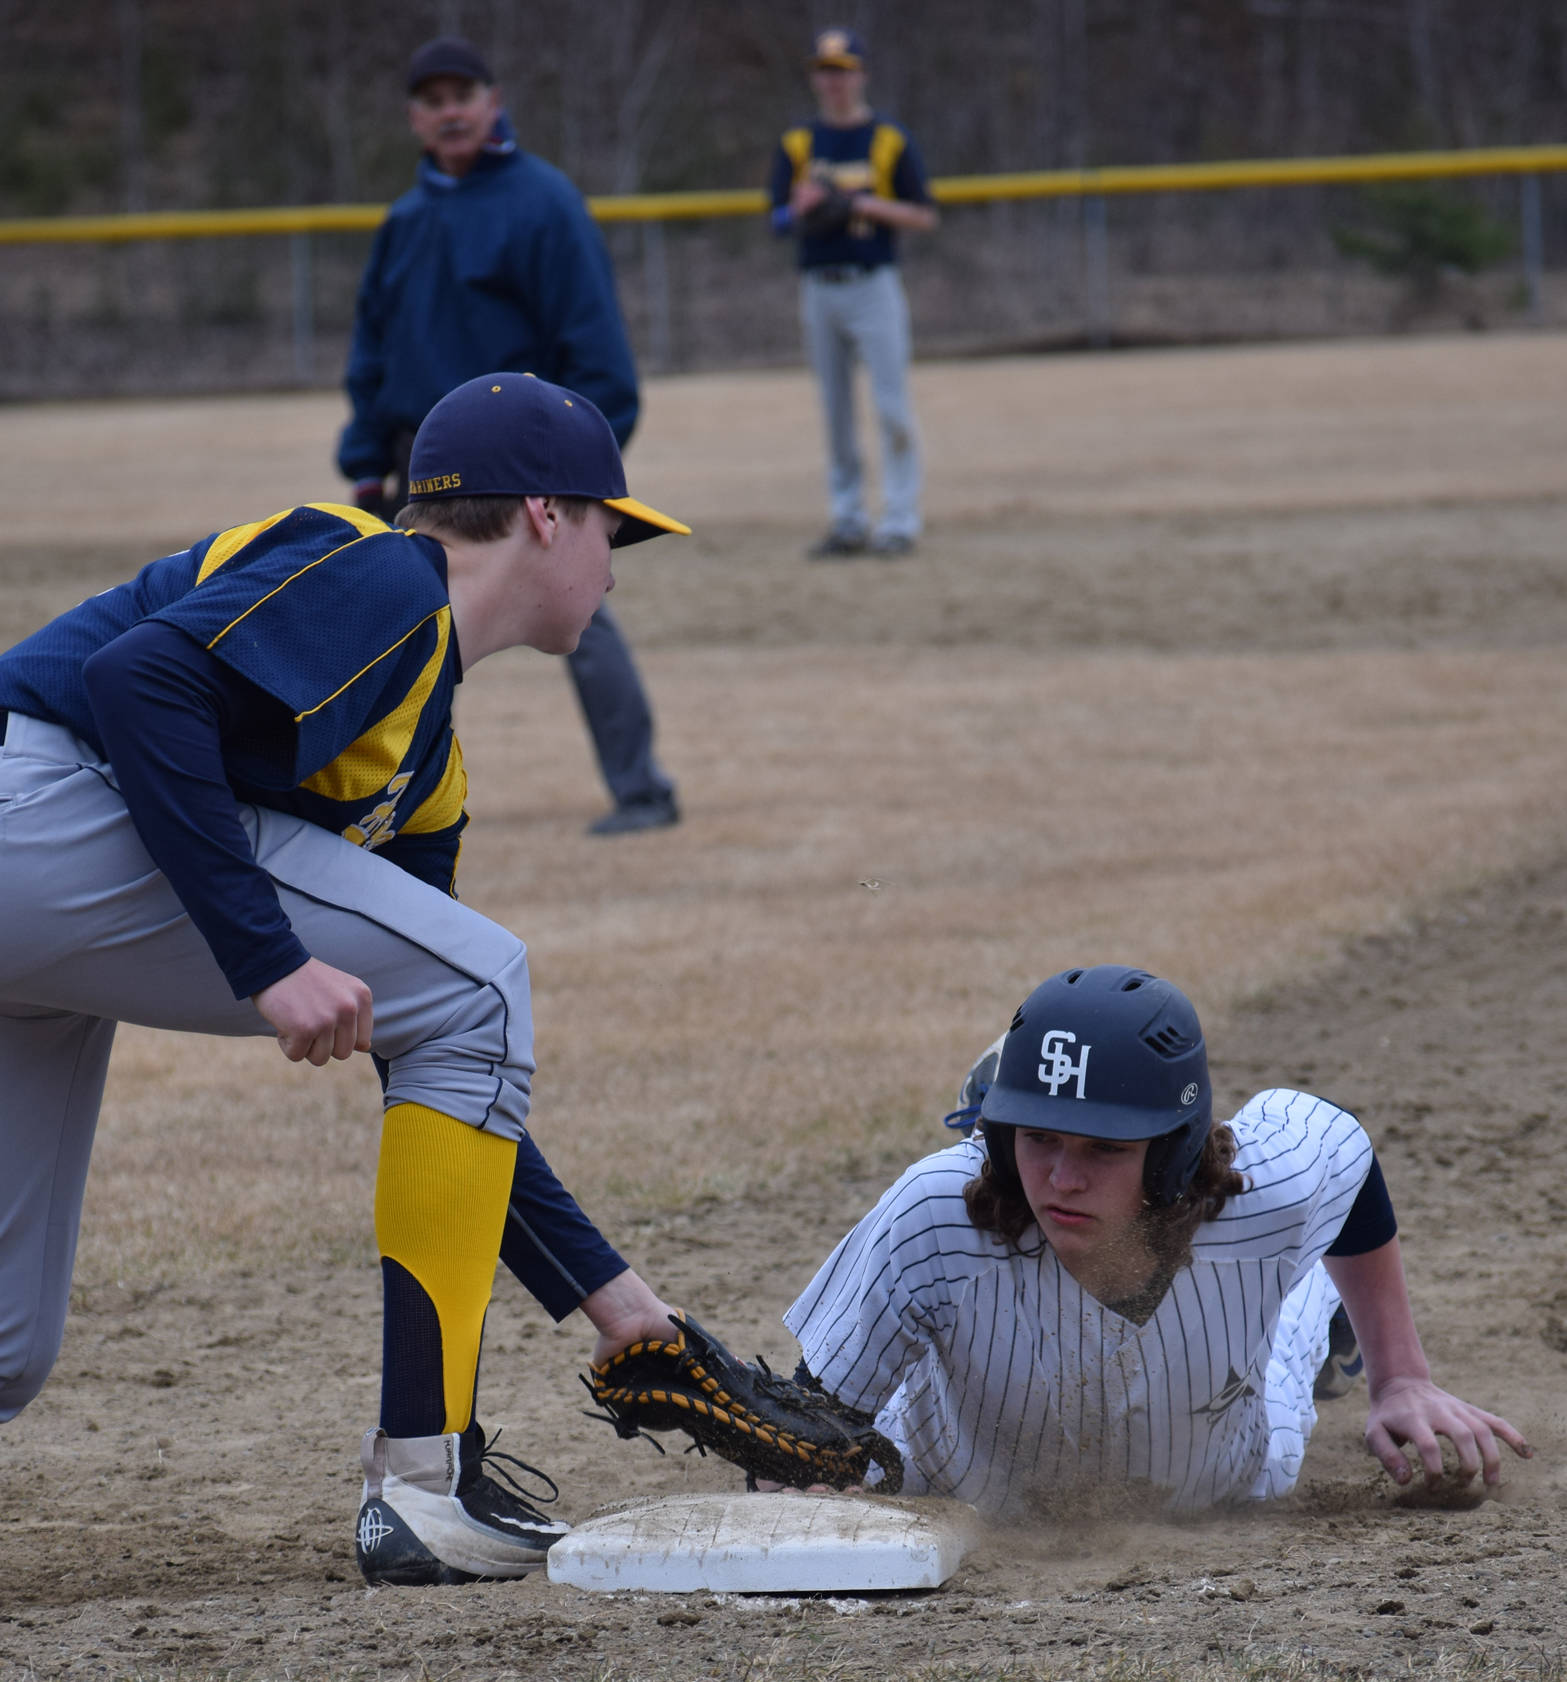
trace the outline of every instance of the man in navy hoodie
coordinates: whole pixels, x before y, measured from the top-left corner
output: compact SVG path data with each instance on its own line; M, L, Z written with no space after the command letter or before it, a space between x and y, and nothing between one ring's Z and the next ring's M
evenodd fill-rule
M524 371L583 394L603 412L623 449L639 415L637 380L607 250L579 192L559 170L519 148L487 64L471 42L442 36L415 51L408 71L409 123L423 150L415 186L396 201L378 232L361 285L345 382L354 412L340 439L337 460L361 507L390 521L407 498L407 460L414 433L435 403L460 383L494 370ZM623 834L674 824L679 815L673 784L653 753L653 716L628 646L608 607L601 606L567 663L615 806L589 827L593 835Z

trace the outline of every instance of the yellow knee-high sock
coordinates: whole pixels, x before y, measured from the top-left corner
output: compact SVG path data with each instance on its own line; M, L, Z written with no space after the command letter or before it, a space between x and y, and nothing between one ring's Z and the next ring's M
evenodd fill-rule
M375 1201L375 1229L382 1257L407 1273L429 1304L411 1318L427 1320L431 1309L438 1325L439 1376L435 1372L434 1338L411 1336L393 1320L410 1318L405 1284L395 1294L388 1279L383 1414L400 1385L430 1392L439 1381L447 1432L463 1430L470 1424L484 1319L492 1288L515 1166L517 1143L485 1133L430 1108L406 1103L390 1107L384 1117ZM389 1369L404 1360L423 1361L431 1370L411 1377Z

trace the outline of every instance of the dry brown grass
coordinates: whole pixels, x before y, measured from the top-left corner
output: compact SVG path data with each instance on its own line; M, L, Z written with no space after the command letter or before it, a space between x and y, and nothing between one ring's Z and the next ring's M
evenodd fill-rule
M919 370L936 519L920 556L900 566L806 567L797 555L816 523L818 452L809 385L794 374L702 378L653 387L633 488L699 523L697 540L628 556L617 601L636 637L689 818L678 830L609 844L580 839L601 800L563 673L538 655L501 655L465 684L460 717L473 784L463 897L521 932L533 953L539 1035L538 1137L569 1183L614 1219L908 1155L924 1143L960 1072L1034 980L1067 962L1122 957L1173 975L1215 1019L1230 1001L1445 889L1557 845L1567 753L1567 573L1558 556L1563 340L1524 338L968 364ZM376 1101L371 1070L298 1071L265 1043L219 1044L125 1030L111 1080L83 1244L82 1277L175 1277L366 1247ZM336 405L311 398L0 413L0 444L24 471L0 559L12 582L2 621L14 634L184 534L336 487L322 470ZM107 505L73 506L69 543L55 492L87 439Z
M1561 494L1567 337L1538 334L1496 335L929 363L915 368L915 392L929 459L928 511L935 519L1233 512L1483 503ZM0 407L0 449L8 465L7 545L181 541L255 511L345 493L330 456L347 408L339 396L315 394ZM793 535L811 529L823 504L815 388L798 371L694 376L651 382L628 461L635 492L702 525L743 521Z
M662 1209L757 1188L776 1176L831 1172L913 1152L961 1070L1036 978L1070 962L1121 956L1177 977L1212 1011L1437 889L1500 869L1549 836L1567 766L1567 694L1553 653L1172 658L1093 656L1047 664L1006 649L977 669L940 651L876 651L847 671L831 651L697 652L650 659L671 762L679 766L691 817L678 831L611 846L578 841L595 799L561 674L525 656L476 674L464 703L476 816L465 859L466 896L529 939L540 1045L537 1128L547 1153L591 1205ZM210 1042L125 1030L99 1154L84 1267L160 1272L366 1242L364 1211L374 1152L374 1085L368 1067L320 1073L287 1067L268 1044ZM539 750L519 767L512 713L533 718Z

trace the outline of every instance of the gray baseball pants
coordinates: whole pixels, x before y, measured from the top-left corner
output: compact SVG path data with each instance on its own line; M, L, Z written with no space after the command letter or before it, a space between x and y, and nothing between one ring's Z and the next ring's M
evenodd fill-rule
M907 300L896 266L883 265L857 277L828 281L805 269L801 279L800 312L806 351L819 383L829 452L829 497L832 528L840 532L863 534L871 529L865 505L863 468L854 416L854 366L858 359L867 370L880 435L883 506L874 530L878 536L915 538L921 531L921 467L918 436L908 390L911 337Z
M38 1392L59 1353L90 1155L116 1022L226 1035L268 1035L273 1032L248 999L236 1001L205 943L142 846L108 768L86 744L59 727L12 714L0 752L0 1303L0 1422L16 1415ZM374 1051L387 1062L386 1104L416 1102L506 1138L521 1138L527 1115L534 1054L526 950L510 932L373 854L295 817L241 806L241 819L302 943L316 957L367 982L374 1000Z

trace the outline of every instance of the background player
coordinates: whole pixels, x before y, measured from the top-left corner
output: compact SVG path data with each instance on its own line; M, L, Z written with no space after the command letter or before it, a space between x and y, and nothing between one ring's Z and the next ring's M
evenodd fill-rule
M450 710L455 683L483 657L509 645L568 653L611 585L611 548L686 527L629 498L610 426L581 396L519 374L496 374L463 386L434 407L412 446L412 500L398 532L354 508L309 504L213 535L71 610L0 658L0 1160L0 1421L13 1417L38 1393L59 1351L93 1134L117 1021L230 1036L275 1033L286 1056L318 1065L371 1050L382 1077L384 1115L374 1214L385 1290L381 1424L366 1435L358 1555L370 1581L430 1582L523 1575L565 1529L504 1488L473 1411L481 1334L498 1252L557 1319L581 1306L599 1332L595 1360L668 1326L668 1308L595 1231L525 1133L534 1063L528 969L522 942L452 897L467 786Z
M1367 1444L1400 1484L1413 1475L1399 1444L1414 1448L1430 1482L1442 1474L1441 1436L1452 1442L1463 1477L1499 1481L1498 1438L1526 1457L1531 1450L1513 1426L1432 1384L1410 1310L1391 1205L1369 1141L1356 1118L1319 1098L1281 1089L1258 1093L1227 1123L1213 1123L1205 1044L1194 1008L1174 986L1135 969L1103 965L1059 973L1033 992L966 1084L982 1101L983 1134L915 1163L843 1241L784 1318L801 1343L804 1368L846 1406L878 1410L877 1425L904 1454L904 1492L949 1494L1002 1513L1088 1485L1150 1482L1180 1509L1283 1495L1295 1485L1315 1415L1312 1389L1329 1351L1331 1319L1341 1298L1364 1357L1370 1392Z
M623 449L640 410L635 369L603 240L576 188L561 172L519 148L488 66L471 42L442 36L414 52L407 75L409 125L424 149L414 187L394 203L375 240L360 289L345 381L354 412L339 441L338 466L354 483L358 506L391 520L406 498L408 451L417 428L436 401L453 387L495 368L529 372L588 396L604 414ZM614 616L603 603L566 661L615 808L589 826L593 835L614 835L674 824L680 817L673 783L654 755L652 712L629 648Z
M889 558L909 552L921 531L919 446L907 380L911 349L908 306L896 265L896 233L933 230L938 221L917 147L902 128L876 114L865 101L865 49L857 34L836 27L816 35L810 62L817 119L783 134L771 168L772 222L777 233L796 235L801 276L800 307L806 352L820 386L829 458L830 527L808 553L819 559L844 558L867 550ZM856 359L866 365L880 430L884 506L873 531L866 511L863 472L855 425L853 383Z

